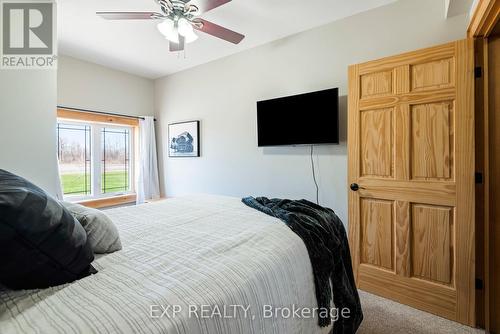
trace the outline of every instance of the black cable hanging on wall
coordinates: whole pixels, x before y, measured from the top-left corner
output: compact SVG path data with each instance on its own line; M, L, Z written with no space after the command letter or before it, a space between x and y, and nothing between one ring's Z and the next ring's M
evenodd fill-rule
M320 205L319 204L319 187L316 178L314 161L313 157L314 149L314 145L311 145L311 149L310 153L311 161L312 174L316 189L316 204Z

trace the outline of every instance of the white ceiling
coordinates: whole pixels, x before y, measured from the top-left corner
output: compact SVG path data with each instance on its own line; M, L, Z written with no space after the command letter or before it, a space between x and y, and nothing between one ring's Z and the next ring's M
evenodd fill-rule
M97 10L140 11L160 11L154 0L58 0L58 29L59 53L85 60L152 79L164 76L220 58L349 16L397 1L393 0L236 0L202 15L203 18L246 35L245 39L238 45L234 45L205 34L199 33L200 38L195 42L187 46L185 53L170 53L168 43L157 30L158 21L106 21L95 15Z

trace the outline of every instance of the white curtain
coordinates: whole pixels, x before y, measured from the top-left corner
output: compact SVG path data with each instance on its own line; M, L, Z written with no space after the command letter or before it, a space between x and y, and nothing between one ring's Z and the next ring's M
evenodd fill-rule
M160 198L157 156L154 117L145 117L145 119L139 121L140 141L140 146L139 172L137 192L137 204L141 204L148 200Z
M57 199L61 201L63 200L63 193L61 179L60 175L59 160L57 154L56 155L56 159L57 173L55 190L55 194L54 194Z

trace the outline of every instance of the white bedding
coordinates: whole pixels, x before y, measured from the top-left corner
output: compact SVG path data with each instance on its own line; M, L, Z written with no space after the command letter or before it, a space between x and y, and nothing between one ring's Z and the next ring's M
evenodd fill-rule
M281 316L264 319L264 304L279 307L317 307L311 265L304 243L283 222L245 206L240 199L199 195L172 199L154 203L105 211L119 228L123 247L122 251L99 257L93 264L100 273L70 284L49 289L30 291L0 291L0 333L141 333L198 334L276 333L285 334L302 333L307 334L328 333L329 329L317 327L317 318L292 317L285 319ZM234 305L241 305L233 317ZM174 317L172 307L179 311ZM215 312L215 317L203 318ZM246 318L244 309L248 308Z

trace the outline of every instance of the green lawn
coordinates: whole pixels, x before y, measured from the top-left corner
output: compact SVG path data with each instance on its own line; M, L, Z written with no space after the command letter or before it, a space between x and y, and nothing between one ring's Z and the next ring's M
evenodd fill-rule
M104 175L101 184L102 187L106 186L104 193L113 192L126 191L128 187L128 175L126 171L115 171L111 172L106 172L105 177L105 184L104 181Z
M87 189L85 187L85 175L82 173L73 173L69 174L65 174L61 175L61 180L63 189L63 193L69 195L85 195L86 191L87 190L87 194L90 194L91 190L91 180L90 175L87 175ZM106 188L104 189L104 193L113 192L123 191L127 190L127 184L128 176L126 171L113 171L111 172L107 172L103 178L103 180L105 176L105 183L102 180L102 187L105 184Z

